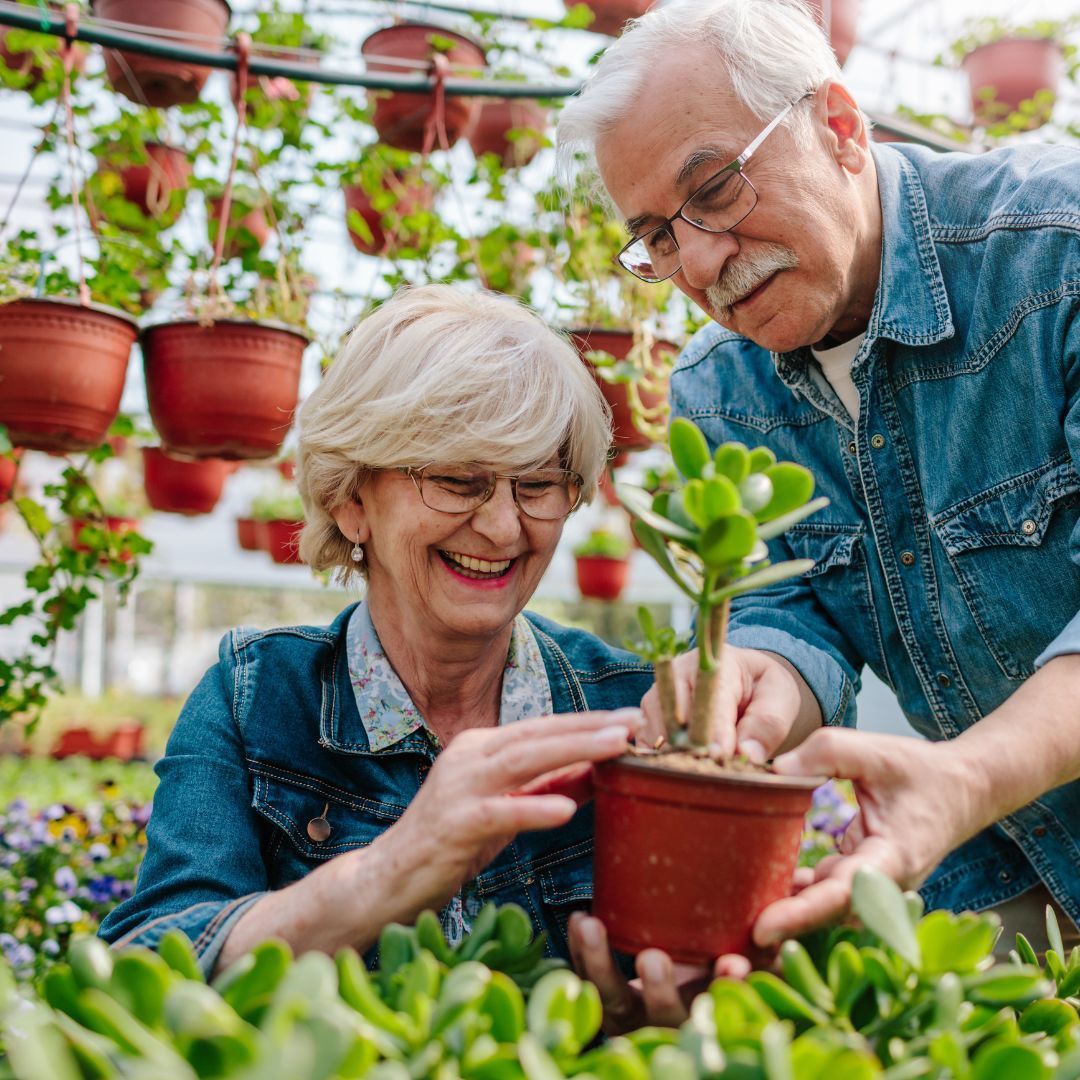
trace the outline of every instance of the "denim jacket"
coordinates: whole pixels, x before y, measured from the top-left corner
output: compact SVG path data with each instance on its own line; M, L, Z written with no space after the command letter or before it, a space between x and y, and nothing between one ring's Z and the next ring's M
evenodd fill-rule
M211 973L225 939L242 914L266 892L291 884L333 856L367 845L399 819L430 770L436 751L422 728L377 755L370 750L349 678L346 635L351 606L328 627L299 626L265 631L233 630L220 644L219 663L208 671L185 704L157 770L161 780L148 829L148 848L133 897L116 908L101 925L100 934L109 943L153 946L168 929L179 928L192 939L204 970ZM589 804L561 828L520 834L473 882L482 899L517 903L530 913L538 930L548 930L550 954L567 957L566 922L571 911L588 906L592 895L592 812ZM544 660L556 713L636 706L652 682L652 667L586 633L527 614ZM326 808L332 834L321 844L308 837L306 825Z
M796 665L817 697L827 723L853 725L860 669L866 664L894 690L912 726L930 739L952 738L997 707L1048 658L1080 649L1080 152L1064 147L1014 147L975 157L907 147L873 146L883 217L881 276L868 328L851 370L861 403L857 424L811 362L809 348L775 355L714 324L699 332L684 351L672 379L672 411L698 422L714 445L727 439L762 445L810 467L830 505L772 543L772 559L811 558L816 565L800 579L741 597L733 607L731 641L780 653ZM1073 920L1080 923L1080 786L1079 781L1053 790L964 845L940 866L922 889L928 906L983 909L1018 895L1042 879Z

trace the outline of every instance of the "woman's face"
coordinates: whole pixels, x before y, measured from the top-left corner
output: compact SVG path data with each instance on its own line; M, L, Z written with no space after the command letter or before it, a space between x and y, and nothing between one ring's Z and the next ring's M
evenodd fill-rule
M554 553L563 529L563 520L541 521L521 513L513 500L510 480L501 477L491 498L473 511L453 515L426 507L412 478L396 470L379 470L372 473L359 490L356 503L339 508L333 513L345 536L362 542L368 571L368 600L385 627L393 619L393 625L436 642L475 638L489 638L504 630L531 598Z

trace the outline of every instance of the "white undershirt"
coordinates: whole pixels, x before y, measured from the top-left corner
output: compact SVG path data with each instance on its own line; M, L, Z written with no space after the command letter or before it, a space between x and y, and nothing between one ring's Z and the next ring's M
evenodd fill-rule
M853 419L857 422L860 414L859 394L851 378L852 363L865 337L865 332L833 348L822 350L811 347L812 355L819 365L824 376Z

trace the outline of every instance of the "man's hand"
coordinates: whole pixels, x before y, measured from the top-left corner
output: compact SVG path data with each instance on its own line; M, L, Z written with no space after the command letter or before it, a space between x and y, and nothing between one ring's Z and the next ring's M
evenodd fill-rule
M793 745L821 723L820 708L799 673L789 662L775 654L759 650L738 648L729 644L723 649L721 690L713 723L713 744L716 757L730 758L737 751L758 764L769 759L784 745ZM697 649L674 658L673 662L677 697L681 715L689 716L698 667ZM646 725L639 738L644 745L653 745L664 730L658 694L654 685L641 701Z

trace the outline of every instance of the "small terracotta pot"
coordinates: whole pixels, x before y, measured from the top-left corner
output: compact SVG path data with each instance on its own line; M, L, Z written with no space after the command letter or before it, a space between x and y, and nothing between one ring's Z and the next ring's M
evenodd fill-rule
M539 137L525 134L513 141L506 136L510 130L525 129L543 132L548 124L548 110L532 99L511 99L485 99L481 102L467 137L475 155L479 157L485 153L495 153L505 168L523 166L533 159L541 147Z
M624 24L630 19L640 17L652 6L654 0L580 0L593 12L595 17L588 29L594 32L614 36L621 34Z
M616 601L624 589L628 580L630 564L628 558L620 559L603 556L577 556L576 561L576 574L579 591L583 597L607 601Z
M808 0L809 5L819 24L824 29L840 65L844 64L857 39L858 0Z
M1063 54L1059 44L1048 39L1006 38L976 48L964 58L961 64L969 79L972 110L977 123L985 126L1002 120L1016 112L1023 102L1032 100L1041 90L1056 94L1065 67ZM1052 110L1051 105L1029 117L1027 129L1034 130L1049 120ZM986 91L992 91L992 97L987 98Z
M223 248L223 259L228 260L242 255L242 247L239 235L241 229L250 233L256 242L260 251L265 244L270 234L270 225L263 207L259 206L253 208L242 216L238 216L238 209L234 201L230 209L230 220ZM209 235L212 245L216 240L216 226L220 225L223 206L223 195L208 200Z
M238 546L243 550L250 551L256 551L260 549L255 520L251 518L237 518L236 521Z
M124 198L136 205L146 216L161 217L169 209L172 193L187 190L192 169L191 163L185 151L169 144L152 142L146 144L147 161L117 166L104 161L102 169L116 171L121 179Z
M434 191L430 186L418 183L413 175L395 172L393 181L399 200L389 211L379 211L372 206L372 198L361 185L344 185L342 189L345 197L346 217L354 209L368 226L372 236L370 243L352 228L348 229L350 239L354 247L363 254L378 255L390 252L409 240L409 231L402 223L402 219L420 211L430 210L434 200Z
M209 513L220 499L226 477L232 472L231 463L217 458L194 460L178 458L157 447L143 447L144 489L150 505L155 510L192 516Z
M240 320L222 320L206 326L190 319L151 326L141 332L149 412L166 449L191 457L219 457L233 460L271 457L280 448L290 425L297 402L302 355L309 341L301 332L282 325Z
M90 551L89 545L82 543L79 539L82 530L87 527L96 527L100 528L103 524L106 532L115 534L121 537L128 533L139 531L141 524L140 519L123 517L107 516L103 523L80 518L71 518L71 545L73 550L83 553ZM120 555L120 561L127 563L132 561L133 556L129 551Z
M126 761L143 756L144 727L137 723L127 723L100 737L85 727L70 728L60 734L51 751L51 756L58 759L78 755L98 760L111 757Z
M107 79L115 90L139 104L164 107L196 101L211 72L210 68L189 62L110 49L104 51ZM161 30L170 32L167 40L175 40L174 35L207 39L203 47L212 48L214 41L225 37L231 12L227 0L92 0L92 12L99 18L136 25L148 31Z
M298 550L299 535L304 526L304 522L278 519L262 522L265 531L266 549L275 563L284 564L297 564L302 562Z
M590 363L590 368L599 387L613 414L613 444L617 451L646 449L655 444L634 426L626 385L610 383L600 378ZM589 351L605 351L618 360L625 359L633 346L633 334L628 331L616 331L587 328L570 331L572 341L584 360ZM662 405L667 393L640 391L644 408L652 409ZM665 351L677 353L679 348L666 341L656 341L653 346L653 356Z
M0 456L0 503L7 501L12 495L20 461L23 452L21 448L16 448L14 452L14 459L4 456Z
M47 77L47 72L37 60L32 50L20 48L12 49L8 43L12 27L0 27L0 65L12 70L21 72L26 78L24 89L29 92L37 88ZM87 50L85 46L79 43L74 44L74 71L81 73L85 69ZM42 35L43 40L47 41L51 49L55 51L54 63L58 70L62 68L62 62L59 51L61 39L47 35ZM51 5L52 10L57 10Z
M486 61L483 49L471 39L441 27L418 23L400 23L376 31L365 40L361 47L368 73L385 72L399 75L414 74L424 69L416 67L405 67L392 60L430 62L437 51L431 43L431 36L454 42L445 54L451 67L483 68ZM423 148L426 125L436 106L434 94L401 93L386 91L368 91L376 97L373 123L383 143L402 149L418 151ZM444 127L448 145L453 145L473 122L479 104L475 98L445 95L443 112ZM450 78L461 78L461 72L451 71ZM434 148L440 148L437 137Z
M118 411L129 357L137 329L134 319L115 309L94 305L87 307L71 301L32 298L0 305L0 422L6 425L12 442L29 449L52 451L81 451L100 445Z
M753 922L768 903L789 895L806 812L819 779L757 775L705 776L646 765L639 759L627 757L595 766L594 914L604 922L613 948L633 954L650 947L659 947L681 962L703 965L726 953L748 953Z

